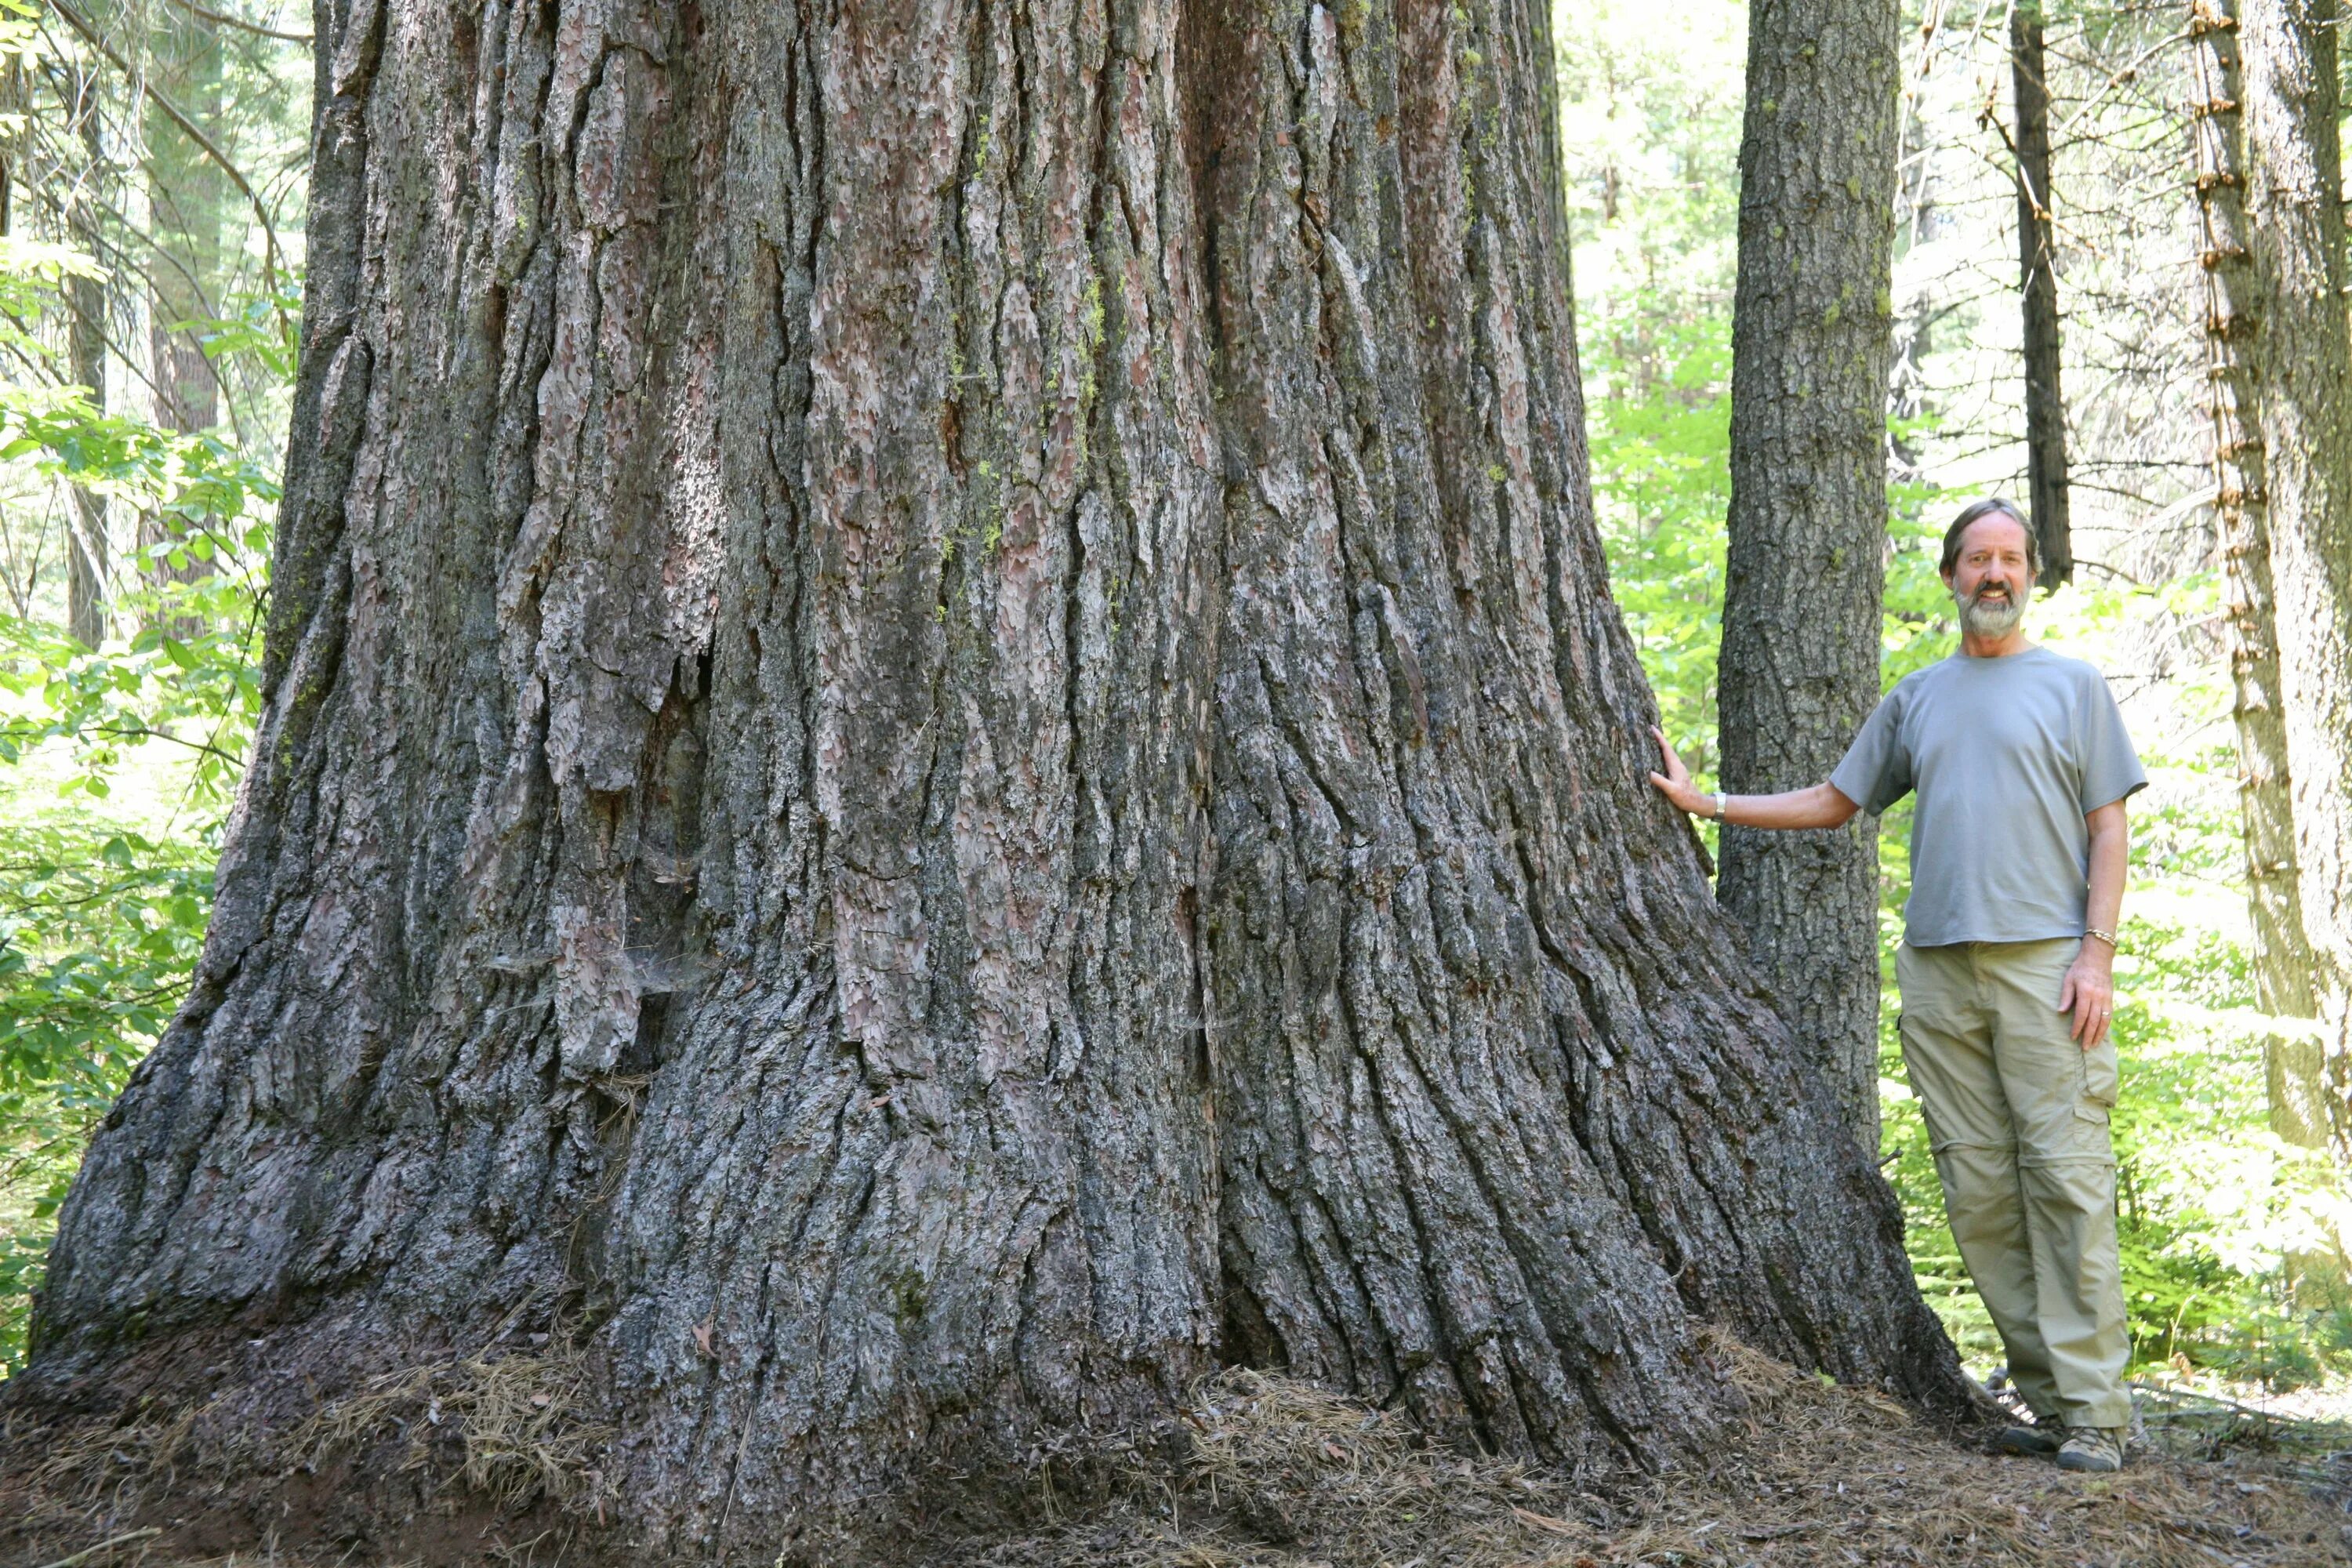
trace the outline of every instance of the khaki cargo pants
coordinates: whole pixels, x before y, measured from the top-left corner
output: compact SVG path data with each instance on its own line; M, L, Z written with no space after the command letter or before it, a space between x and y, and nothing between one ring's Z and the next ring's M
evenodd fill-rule
M2127 1352L2115 1205L2115 1164L2108 1122L2119 1079L2113 1039L2086 1053L2070 1036L2071 1016L2056 1009L2065 973L2080 947L2079 937L2050 941L1899 948L1896 967L1902 998L1901 1041L1910 1088L1920 1100L1958 1248L2006 1346L2013 1384L2038 1417L2074 1426L2121 1427L2130 1421L2130 1402L2122 1384Z

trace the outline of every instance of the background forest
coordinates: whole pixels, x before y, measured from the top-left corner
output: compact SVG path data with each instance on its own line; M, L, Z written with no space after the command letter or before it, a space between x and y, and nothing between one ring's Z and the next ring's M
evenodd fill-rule
M254 673L297 328L310 57L294 5L0 0L0 1374L22 1361L26 1303L82 1143L179 999L208 914L210 873L256 710ZM2137 804L2118 1020L2126 1088L2117 1118L2128 1305L2144 1373L2306 1390L2352 1371L2337 1166L2309 1140L2267 1072L2280 1028L2253 1006L2218 552L2186 7L2127 6L2053 12L2045 47L2077 576L2036 609L2035 634L2107 669L2157 784ZM1676 0L1671 21L1622 0L1580 0L1555 11L1576 287L1598 495L1613 579L1678 747L1704 776L1715 763L1746 9L1732 0ZM1948 652L1954 634L1934 569L1936 536L1963 499L2026 489L2010 12L1927 0L1906 7L1897 261L1885 681ZM1900 1079L1891 988L1882 1016L1884 1139L1921 1283L1979 1372L1997 1350L1945 1233L1923 1132ZM1891 949L1906 889L1903 811L1881 824L1882 930Z

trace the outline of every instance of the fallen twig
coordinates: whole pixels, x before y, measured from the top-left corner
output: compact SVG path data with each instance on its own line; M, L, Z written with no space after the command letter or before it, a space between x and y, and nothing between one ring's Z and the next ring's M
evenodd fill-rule
M113 1536L73 1554L47 1564L42 1568L70 1568L114 1547L152 1538L162 1533L160 1527L149 1527Z

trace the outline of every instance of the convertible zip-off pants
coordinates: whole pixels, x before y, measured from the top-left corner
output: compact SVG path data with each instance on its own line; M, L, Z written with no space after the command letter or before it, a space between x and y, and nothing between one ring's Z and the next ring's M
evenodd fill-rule
M1899 948L1896 967L1902 999L1900 1035L1910 1088L1920 1100L1958 1251L2005 1344L2013 1384L2038 1417L2072 1426L2122 1427L2130 1421L2130 1401L2122 1381L2128 1352L2115 1208L2115 1163L2108 1122L2119 1079L2113 1038L2086 1053L2071 1036L2072 1015L2057 1011L2065 973L2081 947L2081 938Z

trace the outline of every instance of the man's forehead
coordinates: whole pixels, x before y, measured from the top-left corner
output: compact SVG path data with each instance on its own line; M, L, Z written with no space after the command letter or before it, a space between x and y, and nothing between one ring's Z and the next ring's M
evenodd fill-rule
M1982 549L1998 549L2004 544L2011 544L2019 554L2025 553L2028 542L2024 526L2007 513L1993 512L1972 521L1962 533L1960 544L1962 552Z

